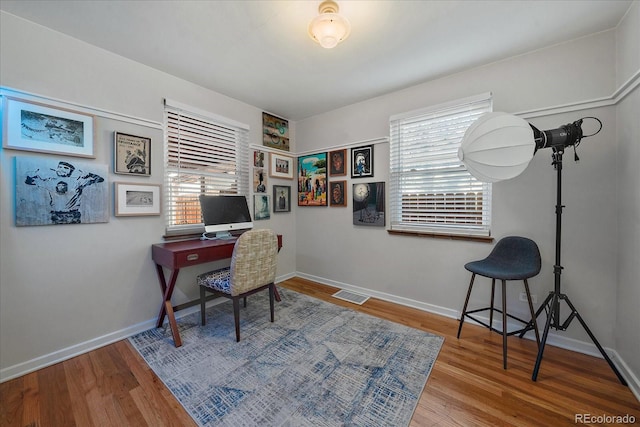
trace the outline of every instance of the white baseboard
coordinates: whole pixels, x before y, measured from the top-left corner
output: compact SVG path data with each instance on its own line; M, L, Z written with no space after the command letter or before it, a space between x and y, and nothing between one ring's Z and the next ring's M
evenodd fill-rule
M357 292L361 294L429 312L447 317L456 319L460 319L460 311L448 308L425 303L372 290L355 286L300 272L293 275L299 277L338 288ZM574 339L550 332L547 338L546 344L588 355L603 358L595 344ZM630 390L640 402L640 381L620 356L614 349L604 348L605 351L628 384ZM534 331L530 331L523 337L535 341L535 335ZM500 330L502 326L501 320L494 319L495 328ZM489 318L478 315L479 319L489 323ZM471 320L465 320L465 322L476 323ZM544 364L541 364L541 369L544 369Z

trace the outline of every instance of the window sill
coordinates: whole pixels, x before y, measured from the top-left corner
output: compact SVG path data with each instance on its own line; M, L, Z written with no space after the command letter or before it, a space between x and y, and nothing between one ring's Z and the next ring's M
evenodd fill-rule
M392 230L387 230L388 234L406 236L433 238L453 240L458 240L473 241L487 243L493 243L494 239L492 236L467 235L451 234L446 233L424 232L406 231Z

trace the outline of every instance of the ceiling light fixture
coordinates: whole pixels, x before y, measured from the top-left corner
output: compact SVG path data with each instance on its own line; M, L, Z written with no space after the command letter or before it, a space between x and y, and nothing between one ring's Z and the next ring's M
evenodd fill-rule
M339 8L338 4L332 0L325 0L319 6L318 10L320 14L310 22L308 29L309 36L325 48L329 49L334 47L348 37L350 33L350 23L346 18L338 14Z

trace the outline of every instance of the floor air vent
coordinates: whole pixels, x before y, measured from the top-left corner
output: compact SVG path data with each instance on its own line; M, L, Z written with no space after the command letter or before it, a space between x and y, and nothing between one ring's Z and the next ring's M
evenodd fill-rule
M367 296L348 291L344 290L340 290L331 296L356 304L361 305L370 298Z

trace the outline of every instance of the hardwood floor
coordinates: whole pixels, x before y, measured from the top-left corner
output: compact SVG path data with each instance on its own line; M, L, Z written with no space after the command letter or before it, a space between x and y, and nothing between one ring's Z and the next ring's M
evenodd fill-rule
M530 381L537 353L535 342L509 336L508 349L508 370L502 370L502 337L483 328L465 323L460 340L456 339L458 321L375 299L358 306L330 297L336 289L295 277L279 285L346 307L444 336L445 341L414 414L411 426L557 426L582 424L601 425L620 425L614 421L585 423L576 420L576 414L595 417L628 415L634 417L636 425L640 424L640 404L627 387L621 385L607 363L601 359L553 347L547 345L537 382ZM0 427L20 426L196 426L190 417L127 341L123 340L66 361L0 384Z

